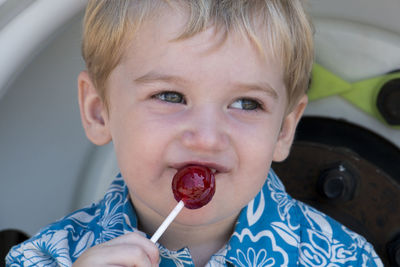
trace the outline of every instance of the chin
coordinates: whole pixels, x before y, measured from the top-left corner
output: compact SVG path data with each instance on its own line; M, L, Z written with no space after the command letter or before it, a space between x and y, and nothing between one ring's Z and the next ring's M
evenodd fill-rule
M184 208L175 220L174 222L179 225L186 226L205 226L217 223L233 217L228 214L223 213L219 210L211 206L206 206L199 209L190 209ZM233 218L236 219L236 214Z

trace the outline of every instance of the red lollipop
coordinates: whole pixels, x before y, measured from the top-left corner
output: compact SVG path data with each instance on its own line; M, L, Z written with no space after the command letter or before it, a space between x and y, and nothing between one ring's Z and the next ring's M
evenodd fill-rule
M150 239L154 244L158 240L169 225L179 213L184 206L189 209L197 209L202 207L208 203L212 198L215 192L215 177L213 172L208 168L203 166L191 165L181 169L174 175L172 183L172 189L174 196L178 203L174 209L170 213Z
M172 183L172 189L175 199L179 202L181 199L184 203L186 208L191 209L197 209L202 207L208 203L212 198L215 192L215 180L214 173L208 168L203 166L191 165L183 168L178 171L173 178Z

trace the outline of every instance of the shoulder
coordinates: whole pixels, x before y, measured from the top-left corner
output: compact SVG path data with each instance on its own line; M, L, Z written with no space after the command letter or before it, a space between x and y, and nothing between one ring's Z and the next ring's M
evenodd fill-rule
M285 190L284 186L276 174L271 170L268 176L267 185L264 189L266 195L270 194L271 200L270 208L274 209L276 203L275 209L278 211L281 228L285 229L283 237L289 233L294 237L288 240L296 240L296 244L298 248L299 262L304 266L324 266L329 263L333 263L339 266L384 266L374 250L372 245L363 237L347 228L343 225L327 215L308 205L291 197ZM289 238L282 238L287 240Z
M295 207L297 211L297 216L300 227L299 259L301 263L307 266L316 264L325 266L325 263L335 263L339 266L383 266L382 262L374 250L373 246L363 237L349 229L340 223L325 214L306 204L299 201L295 201Z
M124 233L123 227L124 223L123 208L126 203L129 203L126 197L126 191L125 184L119 174L112 184L102 200L85 208L76 211L56 222L46 227L33 237L21 244L12 248L6 258L7 264L11 266L19 266L23 264L25 266L71 266L74 261L87 249L95 245L112 239Z
M71 266L74 259L78 257L86 248L94 245L96 238L99 233L97 225L99 220L99 204L94 204L89 207L79 210L44 228L37 234L30 239L12 248L6 258L7 264L11 266L19 266L23 264L25 266Z

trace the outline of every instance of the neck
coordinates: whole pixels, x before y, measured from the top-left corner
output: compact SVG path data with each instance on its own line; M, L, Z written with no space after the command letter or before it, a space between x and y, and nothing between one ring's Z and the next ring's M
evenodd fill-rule
M163 234L158 242L168 249L175 251L187 246L191 253L195 266L204 266L209 261L210 257L223 247L229 239L232 233L237 218L237 214L219 221L203 225L189 225L181 224L175 221L171 223L171 224ZM139 200L139 203L135 202L135 207L138 219L138 229L150 235L154 233L162 222L164 218L152 211L150 211L141 205Z
M211 256L220 250L228 241L233 231L234 223L236 219L236 215L234 218L230 218L216 223L198 226L190 226L173 223L162 236L159 241L162 245L171 250L178 250L184 247L188 247L191 253L192 258L196 266L203 266L210 260Z

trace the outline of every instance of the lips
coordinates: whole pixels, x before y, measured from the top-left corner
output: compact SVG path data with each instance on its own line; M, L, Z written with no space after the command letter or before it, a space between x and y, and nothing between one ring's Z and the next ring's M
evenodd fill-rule
M229 171L229 168L224 165L217 163L213 162L199 161L186 161L184 162L176 163L171 165L171 167L178 170L183 168L184 167L192 165L203 166L208 168L215 174L221 173L225 173Z

